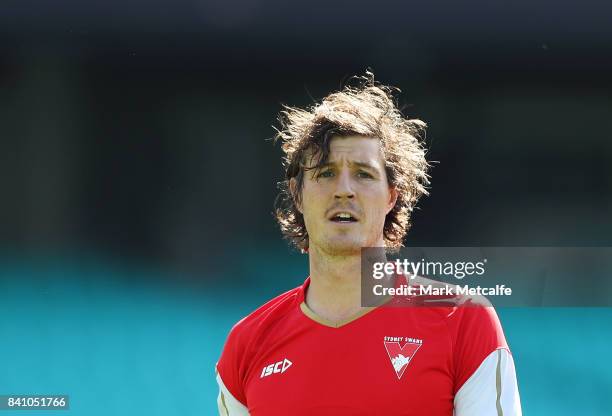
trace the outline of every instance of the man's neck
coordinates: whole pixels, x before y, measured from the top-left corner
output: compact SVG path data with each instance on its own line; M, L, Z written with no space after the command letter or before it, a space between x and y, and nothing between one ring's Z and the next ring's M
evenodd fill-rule
M337 323L349 319L362 311L361 300L361 285L360 281L361 271L361 257L360 252L344 256L335 256L324 253L314 247L309 253L310 279L310 284L306 294L306 303L311 310L319 316L330 322Z

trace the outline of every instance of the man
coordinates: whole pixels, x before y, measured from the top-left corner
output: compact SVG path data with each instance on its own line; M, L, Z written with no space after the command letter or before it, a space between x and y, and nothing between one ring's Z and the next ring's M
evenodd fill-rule
M521 411L513 361L496 314L492 307L469 307L460 305L441 307L362 307L360 293L361 247L400 248L409 226L410 214L419 197L426 193L428 165L420 138L425 125L422 121L405 119L393 103L390 89L374 82L369 73L360 85L331 94L309 110L285 108L278 137L283 141L285 178L276 215L284 236L309 256L310 275L303 285L273 299L233 326L217 366L218 403L220 415L386 415L520 415Z

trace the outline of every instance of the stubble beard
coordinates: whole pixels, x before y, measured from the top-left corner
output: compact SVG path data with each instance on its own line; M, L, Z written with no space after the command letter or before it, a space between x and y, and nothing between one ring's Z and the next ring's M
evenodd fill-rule
M326 255L332 257L345 257L360 256L362 247L366 244L363 238L359 238L354 236L344 235L332 235L325 238L317 244L320 251Z

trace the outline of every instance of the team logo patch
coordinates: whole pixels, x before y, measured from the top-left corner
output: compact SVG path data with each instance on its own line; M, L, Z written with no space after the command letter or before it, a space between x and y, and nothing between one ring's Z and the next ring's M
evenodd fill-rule
M398 378L401 379L406 369L423 342L422 340L408 337L384 337L384 344L392 365Z

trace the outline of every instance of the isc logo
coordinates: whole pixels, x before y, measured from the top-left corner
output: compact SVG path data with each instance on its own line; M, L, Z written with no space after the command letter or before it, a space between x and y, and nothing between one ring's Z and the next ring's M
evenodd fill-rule
M280 373L284 373L292 364L292 362L285 358L284 360L269 365L263 368L261 374L260 378L268 376L272 374Z

